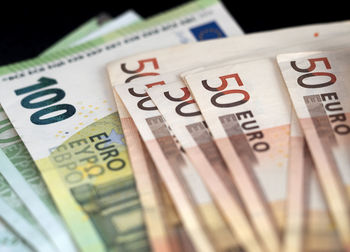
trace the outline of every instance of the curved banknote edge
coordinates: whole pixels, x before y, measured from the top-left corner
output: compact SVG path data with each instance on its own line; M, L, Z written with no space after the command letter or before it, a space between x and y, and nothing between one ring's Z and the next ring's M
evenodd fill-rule
M232 249L238 249L239 245L234 237L231 236L228 231L224 232L224 228L217 239L216 237L217 242L223 250ZM159 76L156 76L150 79L139 79L130 83L126 86L130 85L143 87L144 86L154 86L164 84L164 82L159 82L158 79ZM240 230L242 235L250 244L250 248L257 248L256 244L254 240L254 235L248 230L243 231L244 224ZM242 218L242 212L237 211L234 215L237 219L236 218L237 223L240 222L244 223L245 220L244 213ZM214 195L213 192L218 190L216 187L217 184L213 184L211 180L210 184L211 192L215 199L223 197L221 195L219 196L218 194ZM124 132L126 132L125 137L129 137L130 129L131 129L130 124L126 124L122 126L125 128ZM226 213L232 217L232 211L238 207L230 209L226 206L225 210L227 210ZM202 172L201 177L204 181L209 177L204 176ZM132 121L132 119L127 118L121 118L123 123L123 119L126 121ZM221 207L224 203L225 205L224 200L221 200ZM231 184L228 186L231 191L232 185ZM145 97L143 99L149 100L149 98ZM137 130L135 124L133 124L135 128L132 128ZM218 223L221 221L213 219ZM225 192L227 196L227 189ZM238 224L235 225L237 228ZM230 214L227 213L230 212ZM229 192L232 193L234 192Z
M1 169L1 174L17 195L20 202L26 207L32 216L41 227L53 244L61 251L76 251L75 246L68 233L64 225L55 205L41 176L39 171L26 148L4 112L0 105L1 133L0 147L2 152L7 156L8 160L12 165L8 164L7 169Z
M135 188L131 169L128 160L118 118L115 113L116 109L112 95L109 90L107 83L102 66L107 62L118 57L125 56L133 52L154 48L154 45L165 46L181 42L186 36L190 41L195 39L190 31L190 27L203 25L211 21L216 14L220 13L220 26L226 33L233 27L237 27L222 6L215 1L204 1L193 2L180 8L161 15L141 24L136 24L107 36L68 50L64 50L47 56L1 68L0 73L3 74L0 87L2 91L7 91L10 96L3 96L1 102L10 119L39 168L54 200L79 246L83 250L94 250L121 246L125 249L148 248L148 240L141 214L141 207L137 201L138 197ZM108 157L119 154L122 159L108 167L109 160L103 161L103 154L97 155L99 164L109 171L99 177L100 170L94 167L91 159L72 160L78 162L74 169L67 165L64 169L58 169L57 160L52 161L52 155L56 156L62 145L67 139L75 139L80 131L90 131L90 136L95 136L92 128L101 134L99 141L106 139L111 141L116 149ZM55 108L70 107L73 102L75 110L73 120L57 120L50 126L39 126L29 119L36 112L20 106L23 98L16 95L16 89L27 90L23 87L37 83L43 84L44 90L38 91L53 90L44 88L53 85L58 85L59 93L64 96L64 103ZM117 222L110 221L104 225L102 216L106 213L108 208L112 208L110 218L117 220L120 213L129 213L130 218L123 218L130 220L127 226L121 221L124 226L120 227ZM116 191L123 185L130 195L131 204L128 200L121 201ZM109 121L108 115L116 118L108 133L103 130L105 120ZM83 181L70 181L60 176L69 171L73 173L69 178L79 179L82 174ZM99 199L109 196L114 194L116 199L111 199L111 204ZM96 149L89 137L85 134L89 146ZM82 184L90 189L82 196ZM120 181L120 185L108 186L115 180ZM110 38L120 38L108 43L103 43ZM118 204L121 210L119 213L113 204ZM120 37L132 31L135 32L127 37ZM150 28L146 31L136 32L142 28ZM132 207L133 211L128 212L124 208ZM15 112L11 110L26 109L21 112ZM77 154L81 150L74 144ZM152 26L163 22L168 22L163 24ZM162 40L156 37L162 35ZM118 170L118 165L124 167ZM182 31L178 35L175 31ZM80 225L73 225L78 221ZM93 124L100 121L100 124ZM52 110L43 110L48 112Z
M337 251L341 251L342 247L338 235L330 218L328 209L325 203L323 194L319 186L319 181L315 174L314 167L310 152L306 143L296 115L294 109L292 109L291 120L291 130L290 149L288 169L288 197L286 219L286 226L285 230L283 251Z
M176 142L177 141L162 118L157 108L153 105L151 100L144 91L144 83L140 82L136 82L125 85L116 85L115 88L129 111L152 157L163 180L166 184L176 207L183 221L185 227L196 249L200 251L205 251L235 249L240 249L234 246L232 235L219 213L201 178L184 154ZM258 246L255 243L255 249L258 250ZM149 83L149 87L156 84ZM144 105L147 109L142 109Z
M134 10L129 10L125 12L114 18L110 17L107 13L102 13L95 17L89 20L80 26L63 38L57 42L52 46L43 52L40 56L44 56L65 49L79 45L103 36L111 32L129 25L133 23L141 21L142 19Z
M2 141L8 141L4 147L4 142L1 145L1 163L2 167L0 169L1 174L18 197L16 200L18 205L23 204L23 208L28 209L29 214L33 217L35 221L59 251L76 251L76 249L66 230L43 181L39 174L37 169L34 163L22 142L19 139L18 135L11 131L7 134L7 138L2 138ZM1 122L8 121L7 125L12 127L8 119Z
M154 251L189 251L193 250L193 246L186 233L168 192L164 185L148 152L141 139L130 130L135 127L132 119L127 119L121 118L121 122L123 127L123 132L127 146L128 152L141 202L148 234Z
M75 40L75 41L71 43L71 46L76 46L105 35L118 29L120 29L133 23L139 22L142 21L142 17L133 10L128 10L119 15L111 20L108 20L107 23L100 24L100 27L94 31L91 32L85 36Z
M14 233L10 230L8 226L7 227L1 218L0 219L0 246L3 251L8 252L29 252L34 251L26 244Z
M308 186L311 180L310 179L311 172L310 161L306 157L306 148L302 132L300 130L294 110L292 108L291 113L291 121L290 138L289 149L288 172L288 194L286 208L286 221L284 238L283 251L304 251L304 245L306 238L306 219Z
M0 218L11 225L11 228L33 248L39 251L57 251L51 244L46 236L44 236L42 231L38 225L35 221L30 215L28 211L22 204L15 194L10 188L4 179L0 178L2 189L1 187L0 204ZM0 150L1 167L7 167L10 165L12 165L2 161L7 159L5 155Z
M47 251L52 252L57 251L48 241L46 237L44 237L38 229L34 228L33 223L29 223L26 219L16 212L0 197L0 207L1 209L0 216L5 222L10 223L12 228L17 233L33 248L37 251L43 252Z
M333 52L311 52L279 55L277 59L302 129L311 152L318 176L339 234L344 247L350 249L350 217L349 194L350 175L348 171L350 143L350 128L349 117L350 105L348 97L349 91L347 83L350 79L348 70L350 63L348 59L349 55L349 49Z
M112 18L109 14L105 13L101 13L82 24L74 30L65 36L48 48L42 53L41 52L40 56L45 56L58 51L74 46L74 42L75 43L81 39L85 38L91 34L92 33L99 30L106 22L111 22L109 21L113 19Z
M253 246L246 250L253 248L254 242L259 243L255 238L255 234L247 218L246 213L236 188L230 175L227 167L212 138L204 120L188 89L183 83L178 81L165 85L155 86L147 90L148 93L169 125L192 162L206 184L231 229L235 235L236 241L244 247L248 243Z

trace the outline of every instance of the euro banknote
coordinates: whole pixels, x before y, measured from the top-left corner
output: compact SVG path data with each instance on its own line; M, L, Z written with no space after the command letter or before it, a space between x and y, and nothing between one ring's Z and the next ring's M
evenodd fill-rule
M0 239L1 249L6 252L21 252L21 251L25 252L29 252L33 251L30 247L19 238L4 222L0 220Z
M213 200L212 196L204 184L203 179L188 158L182 151L171 131L159 112L145 92L145 87L136 82L125 85L116 85L115 89L132 117L149 152L156 166L159 173L166 185L174 201L174 203L183 221L185 228L193 243L195 248L199 251L208 251L225 250L229 249L236 250L240 250L239 243L234 247L224 249L225 242L226 238L222 234L230 234L228 228L224 223ZM253 232L249 233L250 229L244 223L247 219L237 206L230 210L239 216L239 223L242 227L241 246L250 251L259 251L260 249ZM211 191L214 190L215 185L210 182ZM157 85L151 82L148 87ZM233 237L229 240L233 242Z
M284 232L284 240L286 245L283 251L340 251L344 249L339 242L339 237L333 226L333 222L329 217L329 212L324 202L322 192L318 186L317 180L312 171L312 162L305 149L302 145L302 136L293 122L293 130L290 142L294 145L293 149L284 145L285 158L289 158L289 173L285 172L283 176L273 171L271 178L281 183L283 177L289 177L289 195L285 194L285 200L288 200L288 211L284 217L286 226ZM282 112L281 108L285 106L290 106L289 100L283 88L280 87L283 82L277 67L277 65L273 59L263 59L265 60L254 61L236 64L236 68L245 70L246 77L240 76L242 87L245 81L249 84L255 79L255 83L259 82L259 88L254 85L254 91L260 96L261 102L257 101L252 105L260 116L272 122L282 123L284 117L288 125L291 122L287 112ZM239 90L229 91L225 87L222 91L218 83L211 92L220 91L225 95L215 97L211 102L214 103L220 98L220 102L231 101L235 101L235 94L240 93ZM269 142L272 151L278 146L278 153L281 154L283 149L283 145L275 145L270 143L273 141ZM288 144L288 138L284 138L279 135L278 140L282 143ZM195 84L188 80L192 74L187 74L186 83L190 86ZM284 187L286 191L286 180L284 180L284 186L274 191L280 193ZM199 99L205 97L202 92L198 92ZM297 171L295 170L300 162L303 166ZM269 168L278 167L281 163L277 165L270 164ZM220 116L216 111L212 109L211 113ZM264 136L269 135L263 130ZM299 237L299 242L293 239ZM272 88L276 93L272 95ZM251 100L253 95L249 93ZM202 73L197 71L198 76ZM214 69L206 72L216 71ZM197 87L201 85L197 82ZM270 106L265 106L271 102ZM281 112L286 117L281 116ZM264 163L260 160L260 165ZM210 107L204 108L210 110ZM227 94L228 98L224 99ZM265 90L258 90L262 88ZM262 96L258 94L265 94Z
M128 83L141 76L145 79L145 84L151 76L161 74L172 80L180 77L182 72L203 66L207 68L213 65L221 64L226 60L236 62L267 57L273 58L278 52L298 50L302 48L332 48L343 47L347 45L348 37L347 32L349 23L346 22L331 24L307 26L308 27L293 28L232 38L224 39L216 41L203 42L199 44L191 44L153 51L140 54L110 63L108 67L109 76L112 85L119 85L124 83ZM130 121L130 116L117 98L116 101L123 126L123 121ZM278 249L280 241L277 231L272 223L271 228L276 246L275 249ZM138 75L127 72L126 66L131 65L135 65L136 61L138 64ZM135 126L129 123L128 126L128 132L132 131L132 136L137 136L137 130ZM207 54L202 52L214 51L216 54ZM259 225L262 235L266 237L262 227ZM266 244L270 246L274 244L266 240ZM284 220L283 215L277 219ZM159 81L167 81L167 79L159 79ZM289 38L293 33L293 39ZM251 205L256 204L251 201ZM332 38L331 42L328 40Z
M212 41L202 42L198 44L194 43L152 51L134 55L130 57L114 61L108 64L107 68L111 85L116 85L130 82L134 79L140 76L146 78L161 74L169 78L163 81L172 81L180 78L182 73L201 67L208 67L219 64L224 61L246 61L250 59L257 59L267 57L274 57L277 52L289 51L293 51L305 48L336 48L339 46L346 46L348 39L348 32L350 28L350 23L349 21L335 23L297 27L240 36ZM116 101L120 118L123 125L123 119L128 120L129 116L127 111L120 100L116 96ZM127 69L127 65L135 65L137 74L134 74ZM213 54L207 54L202 52L216 52ZM328 41L332 37L332 42Z
M1 174L0 221L0 241L4 245L1 249L18 249L40 251L223 251L345 251L350 250L350 205L348 184L349 174L346 168L349 163L348 136L348 84L348 47L350 25L349 21L291 28L245 35L223 6L215 0L198 0L152 18L104 35L113 24L100 26L95 18L54 46L61 50L27 61L0 68L0 119Z
M1 134L0 147L4 150L6 155L11 160L18 171L6 169L3 174L16 194L19 196L18 200L22 200L22 204L26 205L37 218L41 220L45 220L47 215L53 215L60 224L61 222L58 212L49 194L45 184L40 175L34 163L22 142L4 113L1 106L0 116L2 127ZM79 44L77 40L84 39L81 43L92 39L107 32L141 20L140 16L133 11L127 11L109 22L108 25L102 25L110 19L107 14L101 14L85 23L43 53L43 55L56 51L72 43ZM61 238L58 242L63 245L64 251L75 250L73 245L66 246L68 236L64 242ZM44 222L44 227L50 227L50 233L55 234L55 237L59 237L59 230L53 230L53 225L48 222Z
M286 224L284 238L284 251L343 251L342 246L332 220L322 191L319 184L319 180L315 173L313 161L307 144L305 140L296 115L292 107L289 151L288 174L288 197L286 209Z
M148 75L164 74L169 73L179 74L199 67L207 67L238 58L246 60L252 59L256 59L269 56L274 57L278 52L282 52L287 50L292 52L300 50L306 47L331 49L340 46L346 46L346 41L348 41L348 32L350 28L350 21L343 21L343 22L295 27L234 37L197 43L193 43L140 53L126 58L118 59L108 64L108 70L110 81L112 86L118 84L125 83L132 76L127 66L131 65L138 69L138 74L148 73ZM214 54L202 53L204 52L215 52Z
M15 192L7 182L2 175L0 175L0 210L0 219L5 222L10 224L12 229L28 244L34 248L39 251L58 251L50 241L48 237L45 233L43 229L37 222ZM0 152L0 164L1 162L0 171L1 174L5 171L10 169L15 170L12 163L8 159L1 149ZM2 243L1 246L5 246Z
M145 172L153 170L155 168L151 167L147 168L147 165L151 165L147 160L149 159L149 155L148 151L144 148L142 148L143 144L138 134L134 129L136 129L131 118L124 120L122 116L121 121L128 149L130 155L130 159L132 166L134 170L142 170ZM223 32L215 22L210 22L204 25L197 28L191 29L192 33L197 40L202 40L208 38L237 34L241 34L241 31L237 25L232 26L228 31ZM156 222L153 220L149 226L151 226L151 232L155 227L155 223L160 224L157 226L161 226L162 219L158 218ZM187 42L192 40L191 36L189 36L188 39L183 39L178 42ZM139 190L140 196L142 202L143 198L144 190ZM139 184L138 179L136 174L136 184ZM153 208L156 209L157 208L156 204L153 204ZM153 184L157 185L157 181L153 181ZM143 181L145 179L140 177L140 181ZM164 231L161 233L165 234L168 233ZM147 223L147 217L146 219L146 225ZM152 232L149 233L152 234Z
M111 20L110 20L105 23L100 27L94 31L91 32L85 36L78 39L71 44L71 46L76 46L87 42L103 36L109 33L127 26L134 23L138 22L142 22L142 17L137 13L133 10L129 10L122 13L116 17Z
M220 208L225 218L238 240L242 243L254 236L250 223L246 221L245 210L235 184L228 170L228 168L216 145L198 108L188 89L183 83L178 81L165 85L155 86L146 90L176 136L180 144L184 149L186 153L206 184L219 208Z
M79 40L85 37L101 28L101 26L102 26L111 20L113 18L107 13L100 13L100 14L90 19L76 28L72 31L59 40L57 41L43 52L42 51L41 55L47 55L53 52L56 52L60 50L68 48L73 46L73 43L75 43Z
M349 79L349 63L348 58L349 54L349 50L342 50L333 52L316 52L288 54L279 55L277 59L302 129L314 160L317 172L336 226L343 244L348 250L350 242L349 189L349 174L348 170L349 158L349 139L350 134L349 119L348 120L350 106L348 97L349 91L347 82Z
M114 18L112 18L108 13L102 13L84 23L80 26L61 39L53 45L44 51L41 55L47 55L53 52L56 52L67 48L76 46L87 42L93 40L97 38L105 35L113 31L124 27L133 23L141 21L142 19L134 10L129 10L125 12Z
M283 228L284 212L286 197L287 165L290 119L290 108L287 93L278 85L280 76L266 73L273 71L274 64L261 60L262 61L249 62L208 70L187 75L185 79L198 105L218 147L222 154L237 185L239 191L255 226L266 247L271 251L280 251L280 234ZM262 93L266 94L264 96L258 95Z
M6 146L2 142L1 151L1 163L0 174L2 182L6 189L3 194L4 199L6 199L10 206L23 215L31 224L37 228L38 232L42 232L44 237L55 246L58 251L76 251L75 247L68 233L65 228L58 212L34 163L17 135L15 134L2 140L8 140ZM4 124L3 130L9 124ZM1 122L8 120L6 119Z
M333 219L329 218L329 212L324 200L323 193L319 186L318 180L313 171L313 164L307 146L303 144L303 137L292 115L292 129L289 150L285 149L289 163L288 177L289 181L288 194L285 198L288 202L284 218L285 222L284 237L283 239L285 243L284 251L343 251L347 246L341 245L339 235L333 224ZM273 85L275 90L285 91L279 87L283 82L274 59L265 59L263 60L242 63L238 63L237 67L245 70L249 77L244 79L248 82L256 78L260 87L269 86L263 90L269 90ZM262 102L267 103L273 97L274 102L271 108L273 115L267 113L263 105L259 102L254 102L254 106L262 117L268 119L269 121L274 120L281 124L284 118L275 111L284 106L289 106L289 100L284 93L269 95L271 91L263 91L255 86L255 92L265 95L260 97ZM227 100L234 99L234 94L240 92L236 90L232 91L226 91L222 89L223 95L221 96L232 94ZM184 75L187 84L191 86L189 79L192 74L188 73ZM275 180L280 182L282 177L277 173L273 173ZM213 103L219 99L219 95L210 101ZM218 92L221 87L216 84L215 88ZM199 92L199 99L204 98L203 94ZM279 138L279 140L286 143L287 139ZM196 70L193 75L199 72L204 70ZM224 97L221 97L221 102L225 102ZM284 98L278 101L277 97ZM281 146L279 146L279 152L281 152ZM211 113L216 114L212 110ZM283 176L287 176L286 172Z
M42 124L36 120L27 119L33 126L42 139L42 143L28 139L24 136L28 134L23 126L17 125L6 108L6 103L2 104L29 151L39 167L41 173L61 213L68 224L74 237L81 249L85 250L104 249L116 246L136 248L149 246L147 239L132 175L117 119L113 113L116 109L108 89L100 88L106 81L103 74L103 64L117 57L140 50L145 50L155 45L154 40L160 45L160 40L153 37L160 31L165 33L163 46L191 39L195 40L198 30L189 30L211 22L215 16L221 17L211 25L219 25L228 35L236 24L230 18L220 4L214 1L197 1L160 17L155 18L144 24L138 24L117 33L106 38L121 36L131 31L135 31L145 27L149 28L156 23L163 21L168 23L114 41L93 49L88 49L104 40L99 39L76 48L32 61L3 68L1 73L8 73L2 80L1 87L5 88L6 84L14 81L23 84L23 78L14 80L11 72L16 68L17 78L26 72L24 78L31 82L46 85L63 84L70 92L69 99L78 99L74 103L79 110L74 116L76 124L63 119L72 112L70 104L58 104L52 112L50 109L43 113L53 112L53 120L59 119L56 124L46 120L40 116L47 124ZM79 148L70 142L86 139L88 146L95 146L94 142L111 142L115 143L104 147L114 148L109 155L105 154L109 160L99 160L107 169L96 168L89 157L89 149L85 154L85 159L77 157L73 162L86 162L87 166L79 165L75 170L65 162L66 169L55 170L50 167L59 165L68 157L61 153L66 148ZM125 222L112 222L100 217L103 209L112 208L121 201L121 188L125 189L123 196L123 206L134 211L127 211L121 207L108 214L109 218L117 219L118 215ZM99 205L101 211L97 212L88 204L93 202ZM81 94L83 89L87 94L82 101L76 94ZM126 215L134 216L133 223L122 217ZM96 158L103 151L95 149ZM106 198L110 199L110 204L104 204ZM81 75L70 75L80 71ZM72 84L80 82L81 87ZM58 110L62 112L60 116L56 114ZM64 190L56 191L59 188L67 188ZM102 133L98 128L103 127ZM32 129L30 135L34 137ZM129 195L127 202L125 195ZM117 238L116 231L120 231ZM136 45L142 43L143 47ZM122 225L123 229L116 227ZM62 148L56 147L62 144ZM130 233L131 229L136 231ZM77 80L77 76L82 79Z

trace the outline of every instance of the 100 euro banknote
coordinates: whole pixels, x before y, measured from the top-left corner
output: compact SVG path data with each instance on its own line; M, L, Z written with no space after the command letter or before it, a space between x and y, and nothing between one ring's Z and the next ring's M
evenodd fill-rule
M163 46L196 39L197 30L191 31L190 28L200 27L215 20L227 34L235 24L215 1L198 1L162 16L119 32L120 36L134 30L149 27L146 31L135 33L127 37L118 39L91 49L86 49L104 40L98 40L67 51L21 64L13 65L1 70L3 74L1 88L12 93L16 103L5 97L1 102L13 124L36 163L63 217L66 221L79 247L84 250L109 249L120 247L127 249L149 247L137 194L128 160L122 133L115 107L103 69L105 63L117 57L152 48L156 44ZM19 111L11 113L9 106L28 115L21 123L16 117ZM26 99L29 103L22 107L21 99ZM10 91L7 85L14 87L15 81L18 86ZM160 33L165 35L162 40L156 38ZM47 96L36 102L31 99ZM224 22L216 20L214 16L219 16ZM56 98L51 99L48 94L54 94ZM162 25L152 26L163 22L167 22Z
M57 210L34 162L8 119L0 105L0 126L1 124L0 147L10 159L14 166L6 166L6 169L2 169L3 183L4 198L6 203L7 198L11 198L12 204L7 206L11 208L18 209L24 208L21 212L24 218L22 222L16 222L17 225L22 224L27 221L27 226L32 225L29 233L45 231L48 227L48 237L54 237L58 244L58 248L63 251L74 251L75 249L70 240L67 233L64 228ZM97 17L90 20L72 32L49 49L45 51L43 55L48 54L61 48L72 46L72 43L80 39L90 40L92 35L96 35L109 30L127 25L141 19L135 12L129 11L109 22L108 26L103 26L103 31L99 27L107 20L107 16L102 14ZM24 227L17 226L13 227L14 223L8 223L16 230L20 231L19 233L22 239L29 243L34 245L37 249L45 249L44 245L37 241L34 235L29 235L24 231ZM40 230L35 231L35 227L38 223L42 226ZM41 239L47 239L45 235ZM10 186L12 187L13 191L11 191ZM1 163L2 166L6 165Z

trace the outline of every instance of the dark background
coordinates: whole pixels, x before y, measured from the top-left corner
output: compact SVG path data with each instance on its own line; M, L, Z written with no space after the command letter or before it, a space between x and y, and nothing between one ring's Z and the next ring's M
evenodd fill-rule
M142 1L126 0L122 1L118 0L111 1L97 0L85 0L84 2L70 1L53 1L39 2L27 1L24 3L8 0L2 6L0 10L0 65L7 64L29 58L34 57L71 31L92 17L102 12L108 12L114 17L128 9L133 9L145 18L179 5L186 2L182 0L174 1ZM299 25L323 22L338 21L350 19L350 8L346 7L348 1L282 1L276 2L263 0L258 2L250 1L224 0L222 1L230 12L246 33Z

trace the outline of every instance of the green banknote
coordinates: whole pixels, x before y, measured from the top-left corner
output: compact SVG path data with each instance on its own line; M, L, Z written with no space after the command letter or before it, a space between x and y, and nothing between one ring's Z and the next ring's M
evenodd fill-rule
M34 248L39 251L57 251L51 244L47 238L42 234L44 233L42 229L33 217L21 200L20 200L15 192L7 182L1 174L0 177L0 218L11 225L12 229L14 230ZM2 175L4 171L11 170L15 170L12 163L8 159L1 149L0 152L0 172ZM0 243L1 248L7 244ZM3 237L0 238L4 242Z
M120 29L133 23L142 22L143 18L133 10L128 10L119 15L111 20L104 24L96 30L81 38L73 42L70 47L76 46L87 42L103 36L118 29Z
M47 55L54 52L71 47L73 43L88 35L97 30L106 23L110 21L112 18L109 14L105 13L101 13L87 21L71 32L56 42L42 53L41 56Z
M0 177L1 187L1 192L4 199L4 204L7 204L9 197L11 204L6 205L14 211L18 211L22 215L23 221L15 224L22 224L26 220L28 225L32 225L31 229L40 232L37 221L32 216L36 217L42 221L38 221L45 229L48 225L51 229L49 234L57 236L57 232L51 228L58 225L52 222L52 218L44 217L52 214L56 218L57 222L61 222L59 214L55 206L44 182L33 160L8 119L0 105L0 147L13 164L12 169L3 169ZM140 16L133 11L127 11L109 22L108 26L103 24L110 19L107 14L102 14L90 20L82 25L62 39L42 54L48 54L69 46L82 40L90 40L92 35L96 36L103 32L130 24L140 20ZM5 226L1 229L0 246L10 245L8 236L11 232ZM59 239L55 239L59 243L58 248L62 251L71 251L76 250L72 244L67 247L67 234L65 240ZM22 231L18 234L28 242L38 245L42 248L46 248L39 242L35 241L32 235L23 236L23 227L17 226L14 228ZM23 243L15 242L16 246ZM13 233L12 236L19 240ZM8 224L13 226L13 222ZM40 238L45 239L45 235ZM3 167L3 162L0 163ZM66 232L62 229L61 232ZM10 238L14 241L14 238Z
M138 52L181 43L199 40L204 33L199 30L208 30L208 26L215 30L215 34L234 35L241 30L220 3L212 0L202 0L193 2L144 22L136 24L77 47L52 54L34 60L12 65L1 69L1 103L38 167L54 200L80 249L84 251L148 250L149 246L140 204L135 187L132 173L114 100L104 68L107 62Z
M17 252L32 252L32 249L26 244L15 234L11 231L9 227L7 227L5 223L0 220L0 242L2 250L6 251Z
M44 56L54 52L81 44L94 39L100 37L113 31L124 27L131 24L143 20L137 13L132 10L129 10L112 19L108 14L104 13L92 18L61 39L52 46L44 51L40 56Z

